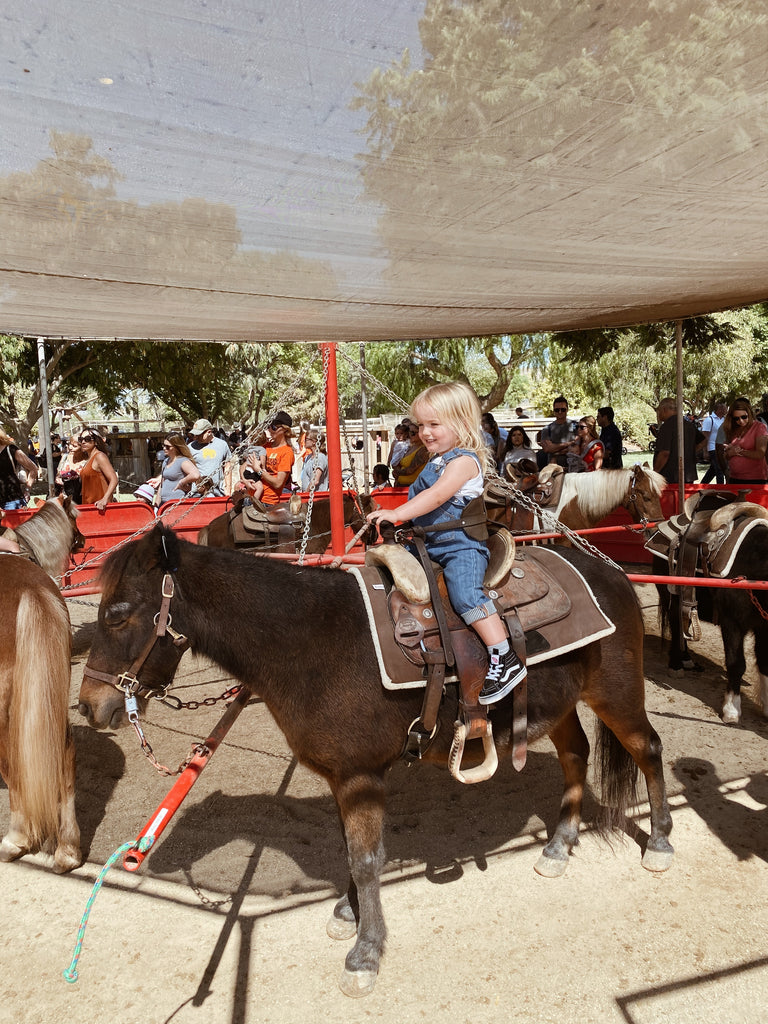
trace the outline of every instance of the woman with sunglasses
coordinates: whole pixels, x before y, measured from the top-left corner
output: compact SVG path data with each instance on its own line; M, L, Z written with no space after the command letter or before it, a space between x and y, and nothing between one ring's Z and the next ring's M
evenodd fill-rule
M86 429L80 433L78 440L86 459L80 471L82 504L93 504L100 511L104 510L115 494L118 484L118 477L109 459L107 446L99 434L92 430Z
M160 486L159 503L183 499L188 495L192 487L202 476L192 457L192 453L181 435L174 433L165 438L162 445L165 456L160 474L147 482L156 490Z
M567 458L567 466L568 472L591 472L602 468L604 455L604 445L597 435L595 418L591 416L584 416L577 423L577 437L569 446Z
M745 398L738 398L732 404L725 418L723 425L726 442L721 448L726 465L729 483L765 484L768 479L768 467L766 463L766 450L768 446L768 427L761 421L756 419L750 402Z

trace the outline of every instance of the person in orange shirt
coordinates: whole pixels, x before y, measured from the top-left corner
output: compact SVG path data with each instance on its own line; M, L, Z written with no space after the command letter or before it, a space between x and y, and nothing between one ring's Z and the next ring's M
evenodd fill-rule
M268 506L272 506L278 503L286 483L290 480L295 453L290 443L293 422L291 416L286 411L279 411L266 428L266 455L264 468L250 466L254 476L262 482L263 488L261 503Z

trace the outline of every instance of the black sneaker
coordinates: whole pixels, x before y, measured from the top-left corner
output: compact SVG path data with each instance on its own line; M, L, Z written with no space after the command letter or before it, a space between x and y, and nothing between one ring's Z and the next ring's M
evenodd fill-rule
M495 648L490 656L490 665L481 691L478 698L479 703L483 705L492 704L502 699L527 676L527 670L511 647L505 654L498 654Z

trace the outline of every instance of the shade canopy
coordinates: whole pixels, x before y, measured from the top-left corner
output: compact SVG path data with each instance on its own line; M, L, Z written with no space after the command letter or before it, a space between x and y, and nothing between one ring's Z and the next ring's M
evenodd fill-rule
M0 332L47 336L282 341L402 339L585 328L682 317L768 298L768 174L768 22L764 0L588 0L426 0L124 0L25 0L0 15Z

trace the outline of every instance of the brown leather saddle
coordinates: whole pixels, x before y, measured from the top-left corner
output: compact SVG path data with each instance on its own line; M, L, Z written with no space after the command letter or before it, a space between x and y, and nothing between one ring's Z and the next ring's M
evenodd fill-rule
M737 495L724 491L697 491L685 500L683 512L659 524L645 545L653 555L666 561L670 575L727 577L742 543L753 529L768 526L768 510L757 504L741 501ZM680 598L683 633L686 639L694 641L702 638L697 610L696 588L669 584L668 589Z
M291 553L295 552L296 536L303 530L305 522L305 510L300 501L296 502L292 497L289 507L273 507L246 499L227 512L229 528L236 547L264 547L274 551Z
M506 473L514 488L534 501L541 509L553 511L559 503L565 476L563 468L555 465L549 466L539 474L536 465L529 460L520 460L520 462L506 465ZM484 495L486 506L491 512L492 518L514 533L542 532L544 528L541 517L529 507L529 503L516 502L515 494L491 482L486 487Z
M451 608L439 566L432 587L417 559L399 545L385 544L368 549L365 568L349 570L356 576L366 604L384 686L389 689L425 688L421 716L412 723L404 754L409 759L421 757L432 740L445 682L460 683L460 719L456 722L448 768L460 782L478 782L491 777L498 764L486 707L477 703L488 666L487 650L477 635ZM507 625L512 643L521 660L533 664L595 641L613 632L615 627L598 607L584 579L558 551L533 546L517 551L510 533L500 528L488 540L491 556L484 587ZM512 691L513 730L512 753L514 766L520 771L526 761L527 685L523 682ZM461 761L466 741L481 738L486 758L480 766L462 771Z

